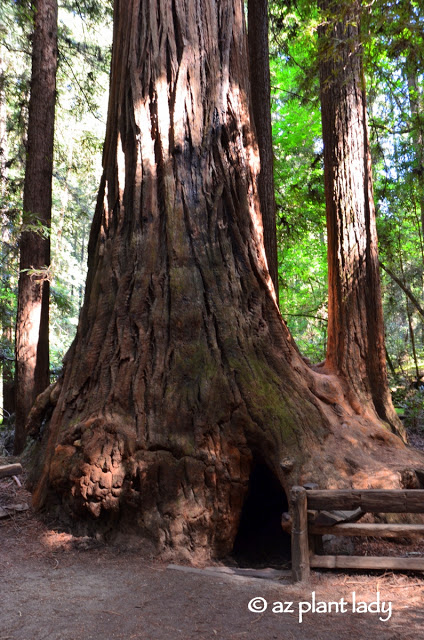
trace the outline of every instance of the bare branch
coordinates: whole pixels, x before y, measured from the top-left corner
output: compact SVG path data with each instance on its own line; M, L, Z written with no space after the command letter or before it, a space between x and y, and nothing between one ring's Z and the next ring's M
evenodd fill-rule
M406 284L395 275L390 269L380 262L380 266L390 277L404 292L412 303L421 316L424 317L424 311L417 299Z

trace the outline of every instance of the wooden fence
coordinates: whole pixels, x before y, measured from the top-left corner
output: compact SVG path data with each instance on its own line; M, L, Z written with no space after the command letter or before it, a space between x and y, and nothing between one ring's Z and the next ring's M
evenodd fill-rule
M21 464L17 463L13 464L5 465L0 465L0 479L5 477L16 476L22 473L22 468Z
M329 526L308 525L308 510L352 510L360 508L364 513L424 513L424 490L307 490L303 487L292 487L290 498L292 521L292 572L294 581L308 580L310 568L362 569L387 569L424 571L424 557L412 557L406 558L392 557L317 555L313 552L313 537L327 534L346 536L400 537L424 534L424 525L406 524L374 524L346 523Z

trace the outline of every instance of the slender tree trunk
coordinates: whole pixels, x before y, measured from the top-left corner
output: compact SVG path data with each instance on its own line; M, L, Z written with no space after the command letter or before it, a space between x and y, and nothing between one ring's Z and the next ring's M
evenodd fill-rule
M413 326L413 319L408 299L406 297L405 304L406 312L408 320L409 334L411 345L412 350L416 379L418 383L420 379L420 374L417 355L415 341L415 334Z
M57 0L36 0L33 39L32 71L27 143L27 156L23 202L23 230L20 240L20 272L18 288L18 308L16 326L15 368L16 372L16 414L15 453L21 452L25 444L25 422L36 396L49 385L49 282L46 271L50 263L50 239L48 235L51 223L51 196L57 56Z
M424 318L424 310L421 305L408 286L407 285L403 274L403 281L395 275L392 270L380 262L381 267L390 277L402 290L413 305L420 315ZM401 262L401 269L402 267L402 260Z
M386 349L386 360L389 368L393 376L396 376L396 371L394 367L393 363L387 350L387 347Z
M248 36L249 64L253 119L255 126L261 166L258 178L258 193L260 201L264 231L264 244L268 265L268 269L274 285L277 301L279 300L278 293L278 262L276 228L276 208L274 186L270 88L270 78L268 32L268 0L248 0Z
M407 332L405 342L409 341L408 340L408 335L411 344L412 354L415 369L417 384L420 379L420 375L415 340L415 334L413 326L413 315L410 306L410 302L414 302L412 301L413 296L408 294L408 289L405 284L406 280L404 269L404 264L402 254L402 248L399 242L399 249L400 267L402 278L404 285L402 288L405 294L405 306L406 314L408 321L409 332Z
M320 0L324 21L319 30L321 47L320 56L320 73L328 242L329 316L326 367L345 378L351 391L351 401L359 414L373 411L396 431L402 428L393 407L387 381L379 267L369 144L360 34L360 1L335 3L330 0Z
M104 171L89 242L88 279L76 338L65 360L63 378L38 398L31 415L34 433L47 407L56 406L34 461L34 506L60 504L62 511L85 519L88 528L133 528L151 537L162 551L174 556L205 557L231 552L254 464L265 464L286 492L292 484L315 479L323 486L380 483L399 487L405 465L423 465L421 454L408 451L399 438L383 429L377 421L358 418L335 376L314 372L301 358L277 309L265 258L257 190L258 152L250 120L250 91L242 0L116 0L109 111L103 161Z

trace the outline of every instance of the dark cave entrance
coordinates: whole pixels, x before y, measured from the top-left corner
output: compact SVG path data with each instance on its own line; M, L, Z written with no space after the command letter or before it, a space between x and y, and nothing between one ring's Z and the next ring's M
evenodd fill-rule
M248 492L243 507L240 522L233 549L232 557L240 567L266 567L285 568L289 566L291 557L291 537L281 529L281 514L288 511L288 504L286 495L280 484L265 463L256 463L253 468L250 475Z

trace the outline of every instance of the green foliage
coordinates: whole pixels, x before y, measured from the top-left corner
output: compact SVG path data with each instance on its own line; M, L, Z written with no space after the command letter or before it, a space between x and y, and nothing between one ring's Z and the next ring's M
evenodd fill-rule
M79 312L82 303L86 276L87 244L102 169L101 156L106 118L111 47L104 44L111 41L111 3L84 0L61 3L59 11L59 55L57 112L55 134L55 156L53 182L52 261L54 277L51 286L51 368L54 375L60 371L62 359L75 334Z
M424 225L424 60L424 6L416 1L396 3L378 0L365 17L365 48L371 136L373 151L375 198L377 207L379 242L381 259L413 293L418 300L423 300L424 282L424 247L423 243ZM397 370L407 370L413 362L412 338L414 338L417 358L424 353L422 319L398 286L385 273L383 278L384 292L383 302L385 315L387 348Z
M71 0L59 3L57 98L56 113L51 241L52 261L49 267L36 275L47 276L51 282L50 336L52 373L59 373L62 358L74 336L83 295L86 272L86 248L101 172L101 154L105 125L109 80L112 3L95 0ZM6 103L7 145L2 151L6 158L5 175L0 185L0 208L2 231L0 298L0 309L2 332L0 339L0 352L13 354L13 344L9 327L13 327L16 311L18 264L18 239L21 232L29 231L48 235L49 231L31 218L29 223L22 211L22 194L25 165L25 141L28 111L29 81L31 73L30 44L33 17L30 2L11 0L4 0L0 6L0 97L2 86Z
M311 360L316 362L325 359L327 327L327 286L326 243L323 236L319 237L314 229L307 233L302 234L297 243L284 248L281 253L282 261L279 269L280 285L280 306L282 310L282 314L295 338L301 352Z
M403 420L405 427L411 432L424 432L424 384L411 384L411 379L407 376L397 376L392 391L393 399Z
M13 330L15 325L17 276L18 272L18 238L21 221L25 150L25 138L29 83L29 54L28 40L33 18L31 8L24 2L5 1L0 4L0 218L1 234L0 257L0 374L6 380L12 380L14 373L13 363L14 355ZM1 410L0 420L4 417Z
M314 4L304 1L278 0L271 4L273 117L276 194L279 220L280 280L280 308L301 350L314 361L325 356L326 287L325 214L318 76L318 55L316 41L318 18ZM377 0L363 8L362 28L372 150L375 197L381 259L408 287L419 300L423 300L424 279L424 7L417 1L394 3L387 0ZM389 359L396 370L408 370L412 362L411 327L414 334L417 358L424 354L424 332L422 319L406 298L399 286L383 273L383 298Z
M272 116L279 256L280 304L281 312L294 336L302 353L315 362L325 358L327 311L327 285L325 209L321 128L315 42L316 12L306 5L302 13L285 4L281 6L273 5L272 23L275 35L273 42L271 66Z

